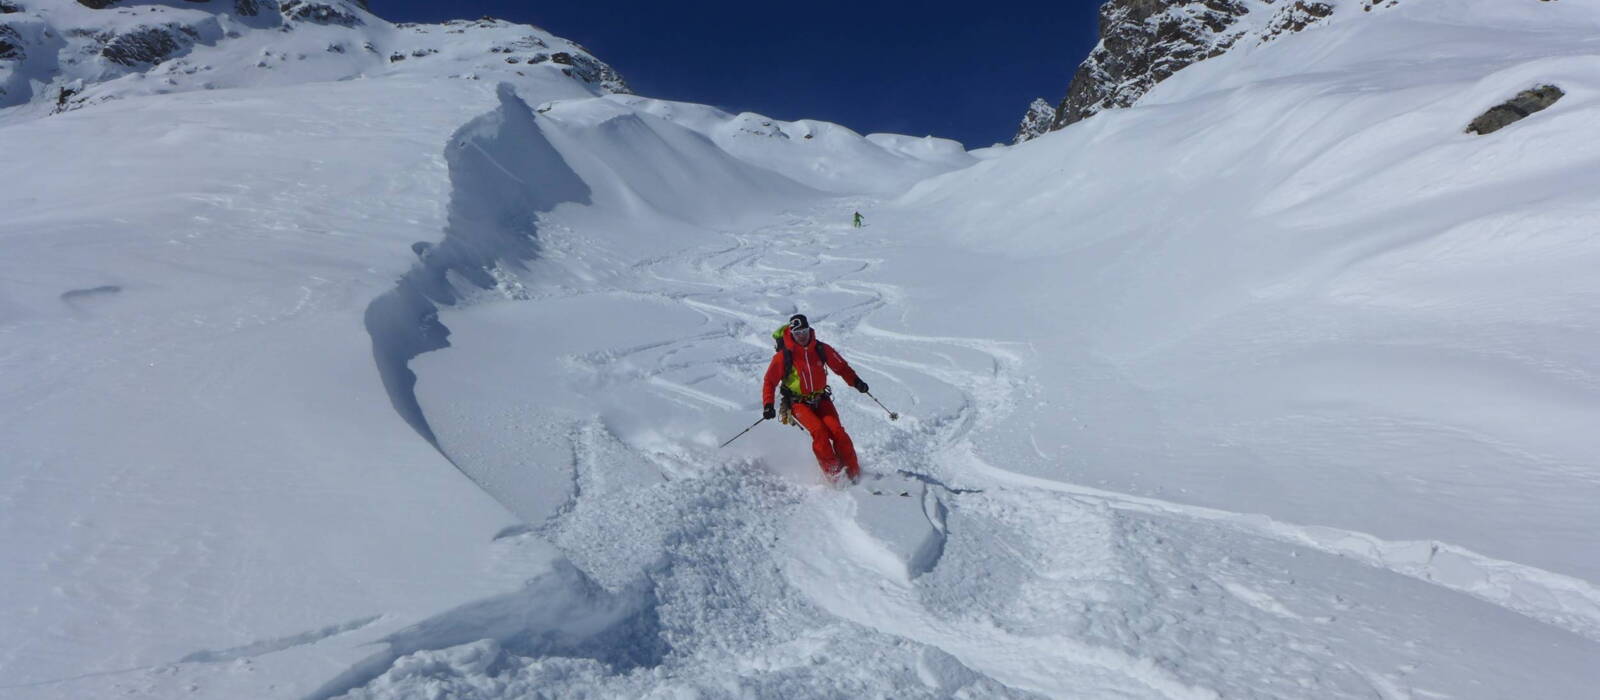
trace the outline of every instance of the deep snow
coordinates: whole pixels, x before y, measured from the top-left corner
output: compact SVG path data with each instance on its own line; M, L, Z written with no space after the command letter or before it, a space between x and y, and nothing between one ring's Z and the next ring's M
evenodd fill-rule
M505 86L428 74L120 99L40 120L0 114L0 170L30 174L0 190L0 484L0 696L29 698L148 697L1582 697L1600 682L1600 561L1595 558L1594 339L1593 230L1595 11L1580 4L1413 0L1200 64L1163 83L1136 108L1107 113L1021 146L965 154L952 144L618 95L547 70ZM841 385L836 399L879 494L823 487L801 432L768 423L721 451L717 445L756 418L772 328L801 309L902 420ZM1462 132L1470 118L1534 82L1558 82L1569 95L1552 109L1486 138Z

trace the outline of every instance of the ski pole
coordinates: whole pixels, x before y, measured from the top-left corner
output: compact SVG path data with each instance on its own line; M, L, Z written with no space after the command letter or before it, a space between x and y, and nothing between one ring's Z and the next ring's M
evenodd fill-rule
M887 412L892 422L898 420L898 413L892 411L885 406L874 396L869 392L865 393L876 403Z
M732 442L742 436L767 419L768 418L763 417L750 426L720 445L719 448L725 447Z

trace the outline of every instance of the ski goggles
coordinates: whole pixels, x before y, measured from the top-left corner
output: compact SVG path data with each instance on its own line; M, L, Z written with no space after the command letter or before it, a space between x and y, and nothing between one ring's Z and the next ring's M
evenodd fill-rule
M811 341L813 335L813 331L809 326L803 328L791 329L791 334L798 343L806 344Z

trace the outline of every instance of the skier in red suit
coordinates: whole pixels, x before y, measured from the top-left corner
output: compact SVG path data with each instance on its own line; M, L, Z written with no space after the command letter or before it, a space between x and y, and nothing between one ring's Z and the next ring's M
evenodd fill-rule
M868 388L836 350L818 340L804 315L796 314L790 318L789 323L774 333L778 348L765 374L762 393L763 417L769 419L779 416L773 401L774 389L781 389L784 423L797 422L812 435L813 450L821 468L831 483L837 483L841 471L853 483L859 480L860 470L851 438L845 431L836 412L827 383L827 372L830 368L852 387L865 394Z

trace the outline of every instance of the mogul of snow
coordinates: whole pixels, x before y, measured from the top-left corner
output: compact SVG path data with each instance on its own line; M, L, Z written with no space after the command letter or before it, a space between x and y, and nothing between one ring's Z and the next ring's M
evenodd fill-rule
M773 334L776 341L776 351L765 374L762 392L763 420L781 416L784 424L798 424L811 434L813 451L829 483L840 483L841 471L851 484L860 480L860 469L851 438L845 430L835 409L827 382L830 368L854 388L863 393L868 392L868 386L833 347L820 341L804 315L796 314ZM774 388L781 392L780 407L775 407L773 400Z

